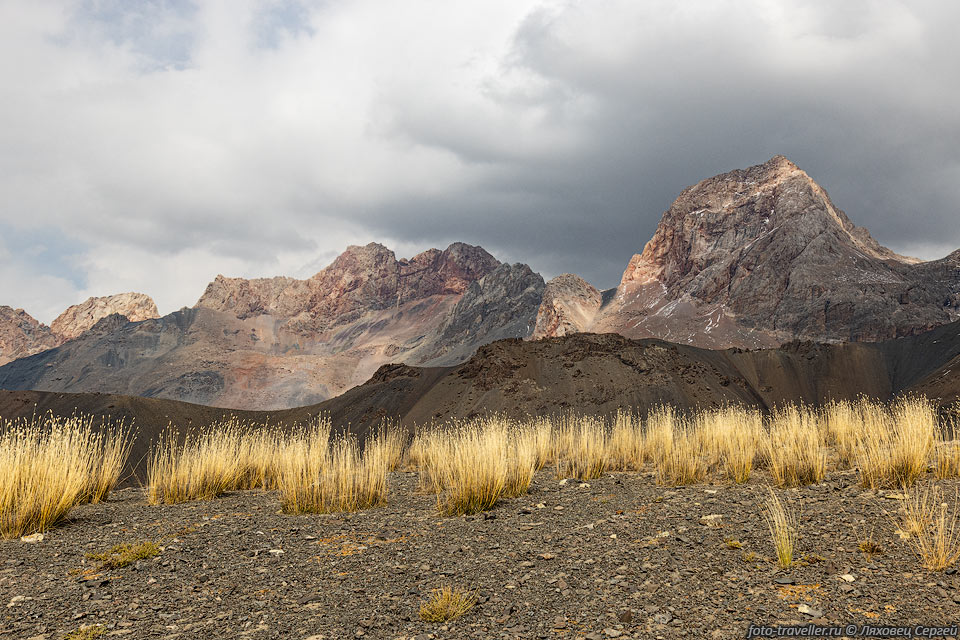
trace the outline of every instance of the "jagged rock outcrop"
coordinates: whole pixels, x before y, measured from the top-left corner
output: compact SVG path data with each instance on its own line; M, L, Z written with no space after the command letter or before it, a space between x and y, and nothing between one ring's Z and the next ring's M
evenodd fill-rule
M158 309L153 299L143 293L129 292L103 297L90 297L83 303L69 307L51 323L50 330L64 341L76 338L91 328L104 318L116 314L121 315L134 322L159 317Z
M197 306L231 313L241 319L265 315L289 318L306 331L322 331L334 325L353 321L365 313L398 307L404 303L433 296L462 294L470 284L494 270L500 262L480 247L456 243L444 250L430 249L410 259L398 260L392 251L376 242L363 246L351 246L330 265L307 280L280 277L250 280L217 276L198 301Z
M957 253L931 263L901 256L879 245L864 228L856 227L805 172L780 155L761 165L716 176L685 189L666 213L642 253L632 258L610 303L604 306L587 330L617 332L630 337L655 337L707 347L772 346L795 338L825 341L876 341L920 332L960 318L960 260Z
M602 293L582 278L573 274L562 274L547 282L537 316L535 329L531 338L556 337L585 331L592 323L602 303Z
M445 365L460 362L467 358L481 345L504 338L523 338L529 336L533 329L545 286L543 278L524 264L503 264L480 280L472 282L439 329L439 346L430 357L422 362L432 365Z
M57 337L51 333L50 329L32 317L22 309L14 309L8 306L0 306L0 366L13 360L34 354L57 346L60 342Z

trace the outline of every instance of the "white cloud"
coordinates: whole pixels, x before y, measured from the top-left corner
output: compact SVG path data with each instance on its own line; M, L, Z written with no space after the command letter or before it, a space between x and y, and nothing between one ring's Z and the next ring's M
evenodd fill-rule
M899 247L931 241L960 244L956 224L956 149L960 141L960 88L953 80L958 50L951 29L960 13L953 2L685 2L612 0L604 3L500 0L479 3L216 1L198 3L36 3L23 0L0 4L0 207L1 225L37 234L50 229L76 243L76 256L46 267L36 261L16 268L20 285L0 287L1 300L47 316L61 295L60 309L80 297L135 288L155 297L163 312L193 303L212 275L309 275L349 244L380 240L404 255L455 240L479 243L506 259L527 261L546 274L577 270L604 287L615 281L630 254L642 247L660 214L680 188L708 175L785 153L826 185L837 203L881 240ZM22 260L22 252L9 248L4 262Z

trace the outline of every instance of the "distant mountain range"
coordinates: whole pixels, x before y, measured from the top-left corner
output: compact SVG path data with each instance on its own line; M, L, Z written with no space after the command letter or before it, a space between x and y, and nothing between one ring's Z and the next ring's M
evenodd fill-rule
M787 159L779 155L761 165L716 176L684 190L663 217L653 239L629 261L618 288L600 291L576 275L566 274L546 282L525 264L503 264L481 248L459 243L402 260L380 244L349 248L330 265L306 281L283 277L250 280L217 276L194 307L158 318L153 301L139 293L93 299L68 310L47 328L22 311L0 306L0 365L0 388L113 393L165 398L232 408L277 409L322 402L364 382L384 363L401 363L430 367L455 365L468 359L481 346L502 338L546 338L581 332L617 333L630 338L658 338L680 344L718 349L772 347L795 339L823 342L874 342L918 334L960 319L960 250L941 260L926 262L898 255L878 244L865 229L853 225L819 185Z

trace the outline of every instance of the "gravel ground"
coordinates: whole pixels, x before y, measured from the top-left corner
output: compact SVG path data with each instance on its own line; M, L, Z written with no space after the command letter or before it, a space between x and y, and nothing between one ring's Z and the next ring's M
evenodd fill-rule
M798 557L807 561L790 571L778 570L759 504L764 488L762 477L742 486L723 484L671 488L657 486L651 473L611 474L590 482L558 481L551 471L542 471L527 496L502 502L486 515L440 518L432 496L417 494L415 473L392 473L388 505L352 515L284 515L272 492L236 492L217 500L169 506L147 506L139 489L118 490L107 503L76 508L68 522L46 534L41 542L0 541L0 638L58 639L84 625L105 625L105 637L154 638L290 638L300 640L349 638L743 638L749 624L954 624L960 617L960 577L952 570L938 574L922 570L909 544L895 535L896 493L862 490L853 472L833 472L823 484L780 493L802 512ZM479 604L464 617L443 625L421 622L418 608L433 588L446 584L474 591ZM86 554L105 552L116 544L152 541L163 547L160 555L120 569L102 570ZM857 547L870 536L881 548L871 559ZM951 497L957 483L944 483Z

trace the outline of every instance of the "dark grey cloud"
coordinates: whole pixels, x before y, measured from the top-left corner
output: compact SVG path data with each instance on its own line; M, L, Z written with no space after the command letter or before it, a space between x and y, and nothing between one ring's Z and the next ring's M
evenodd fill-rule
M960 46L951 30L960 22L960 5L947 1L668 2L664 1L407 3L274 0L270 2L5 4L0 12L0 116L8 125L0 133L0 224L26 237L70 238L62 260L31 260L27 242L10 236L0 248L4 262L0 304L33 307L44 316L85 296L135 288L155 296L164 312L194 301L215 273L247 276L310 275L350 243L385 242L403 256L458 240L482 245L504 260L527 262L548 277L572 270L600 287L615 286L627 261L651 237L660 215L684 187L719 173L785 154L821 183L850 217L895 250L935 259L960 246L960 110L960 85L954 81Z

